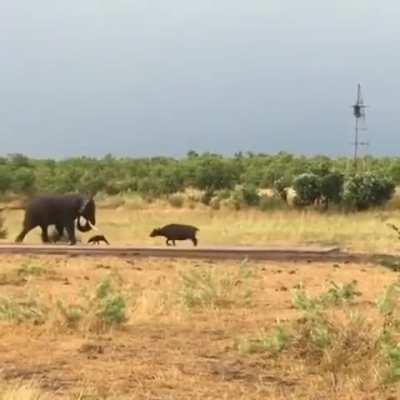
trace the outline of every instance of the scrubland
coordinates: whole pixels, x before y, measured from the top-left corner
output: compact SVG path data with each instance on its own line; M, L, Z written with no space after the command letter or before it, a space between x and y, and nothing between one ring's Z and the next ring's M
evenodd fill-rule
M290 262L208 261L30 256L8 256L1 259L0 283L0 400L87 399L289 399L395 399L400 397L400 351L397 344L400 336L400 279L395 269L377 265ZM191 223L199 227L200 245L248 245L261 246L334 245L353 250L395 254L399 251L396 235L386 224L398 222L398 211L372 211L356 214L320 213L313 211L212 210L206 207L180 208L135 203L97 209L98 226L113 244L164 245L163 240L148 237L152 228L171 222ZM10 240L17 234L24 214L19 210L5 210L4 217ZM39 232L33 231L27 238L28 243L40 242ZM80 236L86 242L91 233Z
M31 257L13 256L2 259L0 307L0 399L224 399L393 399L399 396L399 351L397 345L399 330L397 310L400 287L397 272L376 265L228 262L167 260L163 259L95 259L80 257Z
M181 223L192 224L201 229L198 236L200 246L224 245L229 246L241 245L252 246L287 246L306 245L337 246L346 249L379 253L396 253L400 248L395 232L387 226L387 222L397 224L400 219L400 212L396 210L376 210L359 213L343 213L333 212L323 213L311 210L300 211L295 209L263 211L252 208L237 211L228 209L215 210L198 204L195 208L177 208L158 203L147 204L140 200L119 206L115 204L105 204L106 208L99 208L97 212L97 225L113 245L164 245L163 238L149 238L152 229L170 223ZM20 230L23 217L23 210L7 210L3 212L8 235L5 241L13 240ZM25 243L40 243L40 229L38 228L26 236ZM81 234L81 240L85 243L92 233ZM181 247L192 243L180 243Z

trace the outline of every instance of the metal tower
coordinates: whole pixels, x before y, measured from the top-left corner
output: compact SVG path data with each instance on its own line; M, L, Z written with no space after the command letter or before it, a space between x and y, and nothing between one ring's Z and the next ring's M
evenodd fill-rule
M365 109L367 107L364 103L361 92L361 86L362 85L358 84L357 89L357 94L356 103L352 106L353 110L353 114L355 118L355 135L353 144L354 146L354 168L356 172L358 165L359 147L362 146L368 146L369 142L360 141L360 130L366 130L365 119L366 116Z

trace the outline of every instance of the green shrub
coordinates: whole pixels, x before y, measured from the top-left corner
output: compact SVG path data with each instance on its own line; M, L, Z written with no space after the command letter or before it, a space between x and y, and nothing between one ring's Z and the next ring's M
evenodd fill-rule
M249 206L256 206L258 205L260 201L260 197L258 194L257 189L255 186L251 185L245 185L241 188L241 192L242 198L243 203Z
M342 173L336 172L330 172L325 175L321 177L319 183L321 196L329 202L332 202L337 204L341 202L343 198L343 193L344 177Z
M273 188L276 194L285 202L287 201L287 188L291 186L292 184L292 180L285 176L283 176L273 182Z
M107 277L100 282L96 287L94 291L89 292L85 291L78 304L72 304L66 305L60 301L57 302L57 307L63 320L68 327L75 328L82 326L84 330L103 331L112 327L120 326L127 321L126 310L128 298L122 291L117 284L111 277Z
M289 344L292 337L290 333L288 332L288 328L280 324L275 326L272 334L260 334L258 338L254 339L241 339L236 341L234 346L240 353L244 354L248 354L269 352L273 354L277 354L281 352L286 349Z
M181 273L182 287L179 293L180 302L188 309L207 307L216 308L227 307L236 304L248 305L251 298L251 286L252 271L247 267L246 262L243 262L238 272L233 274L217 272L216 270L193 270Z
M345 183L344 188L344 200L347 207L353 210L364 210L376 206L381 206L390 200L394 193L395 187L393 182L389 178L368 173L369 174L357 175L348 178Z
M40 324L44 323L47 317L48 310L34 299L33 296L29 296L28 298L18 301L14 299L5 297L0 297L0 320L19 323L30 322L36 324Z
M296 192L297 196L297 205L307 206L312 204L321 196L320 187L320 179L321 179L318 175L311 173L303 173L295 178L293 182L293 188Z
M172 207L179 208L183 207L184 203L184 196L179 194L174 194L169 196L168 197L168 202Z

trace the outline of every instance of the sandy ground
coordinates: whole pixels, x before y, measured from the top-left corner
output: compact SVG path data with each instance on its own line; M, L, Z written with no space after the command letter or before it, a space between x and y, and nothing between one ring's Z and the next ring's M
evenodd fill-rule
M397 279L396 273L382 267L371 265L261 262L242 266L253 273L250 279L251 293L250 302L242 302L240 287L244 284L240 274L240 262L169 261L164 259L124 260L109 258L95 260L82 257L33 257L11 256L3 259L0 275L0 297L24 301L28 296L47 306L46 318L43 322L4 320L0 322L0 380L6 385L18 382L33 382L52 398L69 399L269 399L389 399L386 389L382 392L371 383L353 384L351 391L330 384L319 376L319 371L306 368L302 362L288 359L280 360L270 356L241 354L235 347L235 343L240 337L253 336L263 330L269 331L278 319L282 321L298 318L298 312L293 308L291 291L302 283L312 295L325 290L330 281L346 283L356 279L361 294L355 307L373 321L376 300L386 286ZM83 289L94 290L100 281L109 276L116 277L128 299L126 324L102 331L86 327L68 328L57 311L57 300L66 305L81 302ZM230 302L189 309L181 304L182 275L191 271L209 271L216 278L233 276L234 284L226 296Z

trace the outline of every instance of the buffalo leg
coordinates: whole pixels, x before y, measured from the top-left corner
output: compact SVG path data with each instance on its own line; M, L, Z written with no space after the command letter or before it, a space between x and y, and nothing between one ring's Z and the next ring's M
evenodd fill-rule
M24 238L29 231L33 229L33 227L24 227L22 231L17 237L15 240L15 242L19 243L23 241L24 239Z
M176 246L175 240L172 240L173 244L173 246Z
M48 233L48 226L46 225L41 225L42 232L41 237L42 237L42 241L43 243L47 243L49 242Z
M195 245L196 247L198 242L196 237L193 237L192 240L194 247Z
M70 245L75 245L76 243L75 231L74 227L74 223L72 222L73 223L68 223L65 227L67 231L68 236L70 241Z
M166 241L166 245L169 246L170 246L170 239L167 239Z

